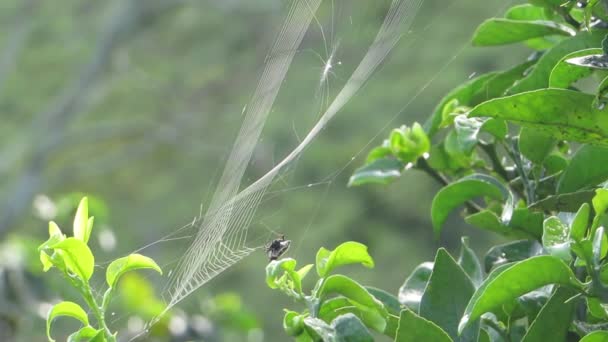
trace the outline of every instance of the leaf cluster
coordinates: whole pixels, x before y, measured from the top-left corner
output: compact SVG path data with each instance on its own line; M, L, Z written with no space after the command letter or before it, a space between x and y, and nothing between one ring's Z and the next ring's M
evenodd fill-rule
M105 320L105 313L112 299L119 280L125 273L140 269L152 269L162 274L160 267L151 259L139 254L132 254L112 261L107 268L105 276L108 287L101 299L96 297L89 282L94 273L95 263L94 256L87 243L91 235L94 221L94 217L89 217L88 210L88 200L85 196L80 202L76 212L73 224L73 237L67 237L53 221L49 222L49 239L39 247L40 259L45 272L52 268L56 268L64 277L69 284L79 292L84 302L96 320L97 325L92 325L89 319L89 314L77 303L70 301L63 301L54 305L47 314L47 336L50 341L54 341L51 336L51 324L57 318L63 316L74 318L82 323L83 327L68 337L69 342L88 341L95 342L116 341L116 334L112 333Z
M575 340L598 341L608 338L605 329L608 318L607 236L604 226L608 200L608 110L606 106L608 87L608 7L605 1L530 0L528 4L510 7L502 18L491 18L479 26L472 40L477 47L522 43L535 50L529 59L510 69L483 74L458 86L441 100L424 125L415 123L412 128L393 131L381 146L370 152L366 164L354 173L350 181L351 187L374 183L389 184L411 169L424 172L443 185L431 204L431 218L435 237L440 236L450 213L464 205L463 219L472 226L504 236L512 241L490 248L481 263L465 244L458 263L440 248L434 263L421 264L406 281L399 294L400 303L411 310L400 315L412 321L407 338L412 340L507 341ZM393 136L397 131L417 133L411 144L399 144Z

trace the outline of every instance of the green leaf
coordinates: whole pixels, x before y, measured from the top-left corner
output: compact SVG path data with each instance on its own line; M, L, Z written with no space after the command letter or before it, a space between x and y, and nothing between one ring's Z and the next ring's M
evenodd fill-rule
M442 121L442 114L445 106L452 101L456 100L459 105L463 106L472 105L470 101L481 91L488 80L497 75L497 73L488 73L468 81L449 92L440 102L434 110L432 115L425 123L424 127L429 137L434 136L439 129Z
M562 194L576 191L594 186L608 179L608 168L605 166L608 165L608 147L595 146L591 145L584 145L575 153L566 169L564 171L559 181L557 188L557 193ZM607 116L603 115L604 119Z
M90 326L86 326L68 336L67 342L85 342L89 341L89 342L99 334L102 333L103 335L103 330L97 330Z
M64 233L63 235L59 227L55 222L51 221L49 221L49 227L48 229L49 233L49 237L54 237L52 236L58 235L64 237L65 237Z
M431 211L432 220L435 236L438 237L441 231L443 225L452 211L461 205L468 201L481 196L486 196L498 200L502 200L506 199L504 186L494 178L483 174L474 174L458 180L444 187L437 193L432 202Z
M526 127L530 127L559 139L581 142L608 143L608 116L601 110L592 107L594 96L576 91L561 89L541 89L501 98L494 99L483 103L474 108L468 115L472 117L493 117L508 120Z
M459 331L463 331L467 326L479 318L484 313L494 310L507 302L515 300L518 297L543 286L553 284L558 284L578 288L582 287L570 269L563 261L556 257L543 255L530 258L510 266L499 274L494 278L488 278L478 289L472 298L459 325Z
M567 88L575 82L592 74L593 70L589 68L582 67L568 62L573 58L592 54L601 53L601 49L595 48L591 48L570 53L563 57L554 67L551 72L549 82L549 87L554 88Z
M106 281L110 288L114 288L119 279L124 273L140 269L152 269L156 271L160 274L162 274L161 268L157 265L155 261L148 257L138 254L131 254L131 255L114 260L108 267L106 271Z
M523 79L508 90L509 95L548 87L550 75L554 67L563 57L569 53L589 48L594 48L600 45L601 41L605 35L605 30L599 30L592 32L580 32L575 37L567 38L560 42L543 54L532 71Z
M451 342L452 340L449 335L433 322L417 315L413 312L406 309L401 312L399 322L399 326L395 340L395 342L417 342L422 341L445 342Z
M608 189L600 188L602 189L596 189L595 192L596 193L592 200L593 210L594 208L595 214L596 216L603 215L608 209Z
M295 259L289 258L283 258L283 259L271 261L266 267L266 283L271 289L275 289L280 287L285 284L286 278L282 276L287 273L290 278L294 276L299 277L295 269L297 263Z
M357 186L371 183L388 184L400 176L402 171L405 166L402 162L395 158L390 157L386 158L375 159L373 162L355 170L354 174L349 178L348 186Z
M384 316L388 315L388 312L382 303L373 296L361 285L355 281L343 275L333 275L326 278L321 287L318 293L319 298L323 300L332 294L338 294L366 307L374 309Z
M351 313L355 315L368 327L380 333L385 333L385 329L387 329L387 321L385 317L374 309L363 306L344 297L336 297L323 302L319 310L317 317L327 322L330 322L341 315L348 313ZM392 329L396 331L396 327ZM393 330L393 337L395 333Z
M468 275L472 282L476 287L480 285L483 280L483 273L482 269L481 264L475 253L469 246L469 241L468 237L461 237L461 247L460 254L458 260L459 265L465 272Z
M393 295L383 290L374 287L366 286L366 289L370 294L383 303L385 308L392 314L398 315L402 308L398 299Z
M51 256L50 256L44 251L40 251L39 257L42 265L43 265L43 271L46 272L53 266L53 262Z
M594 331L584 336L580 341L581 342L608 342L608 331Z
M594 69L604 70L608 69L608 57L604 55L602 49L600 49L598 54L589 55L578 57L568 59L566 62L577 66Z
M416 267L405 281L403 285L400 287L398 295L399 302L415 312L419 312L420 302L433 270L433 262L424 262Z
M320 337L322 341L327 341L331 342L335 341L335 332L334 328L322 320L317 318L309 317L304 318L304 324L310 335L310 331ZM316 338L315 341L319 341Z
M542 164L555 147L557 142L552 136L528 127L522 127L519 137L519 150L527 159L537 164Z
M484 261L485 272L489 272L494 268L509 263L525 260L533 256L539 255L543 253L541 245L534 240L521 240L499 245L492 247L486 254Z
M525 208L518 208L514 210L510 223L506 224L491 210L483 210L465 217L465 222L478 228L501 234L508 237L517 238L540 238L542 235L542 227L543 215L540 213L534 213Z
M566 336L568 332L574 310L575 301L565 302L576 294L571 288L559 287L544 306L530 326L521 342L552 341L567 341Z
M74 318L82 322L85 326L89 325L88 317L86 313L78 304L68 301L64 301L57 304L53 306L50 310L47 315L46 326L46 331L49 341L54 341L51 337L50 333L51 329L51 325L54 319L58 317L65 316Z
M570 227L571 233L572 238L577 242L582 240L585 238L588 226L590 211L590 207L588 203L583 203L582 205L576 214L572 222Z
M505 14L505 18L515 20L544 20L551 19L546 16L546 12L543 8L535 6L528 4L521 4L509 8Z
M79 239L73 238L67 238L49 247L53 249L60 255L68 270L77 275L80 279L88 281L91 277L94 271L94 256L86 243Z
M542 239L543 247L552 255L558 257L566 262L571 260L570 245L572 241L570 238L570 230L558 217L552 216L546 219L543 225L544 231Z
M534 203L529 206L530 209L547 211L568 212L576 212L580 206L584 203L591 201L596 192L589 190L583 190L585 191L580 191L549 196L542 200Z
M596 97L595 97L593 105L598 108L601 108L602 106L606 106L606 101L605 96L608 92L608 77L605 77L599 84L596 91Z
M493 98L505 96L506 91L529 72L537 61L536 59L532 59L504 71L498 72L486 82L480 90L474 97L470 104L475 105Z
M466 115L459 115L454 118L454 128L456 133L457 141L460 146L460 149L466 154L471 154L471 153L477 144L478 140L478 135L481 128L483 124L483 120L476 118L467 118Z
M445 249L440 248L437 253L434 264L434 268L423 296L420 305L420 316L425 318L433 322L443 329L455 341L476 341L478 336L479 325L473 325L463 331L459 337L458 328L459 319L464 312L468 302L475 291L475 287L469 277Z
M361 264L368 268L374 268L374 262L372 258L369 254L365 245L354 241L350 241L341 244L332 251L322 248L318 251L316 258L316 263L317 273L322 277L326 276L335 268L343 265L354 264Z
M393 130L390 135L389 140L392 153L395 156L404 164L411 163L415 161L425 153L429 152L430 148L430 141L423 129L418 123L414 123L411 128L404 125L399 128Z
M473 36L472 43L476 46L491 46L508 44L525 41L530 39L552 35L574 36L575 32L572 29L564 25L559 24L552 21L544 21L538 20L532 21L516 20L497 18L492 18L483 22L477 29Z
M74 238L78 239L86 243L87 243L90 236L90 232L88 229L88 222L89 218L88 213L88 197L83 197L78 206L75 216L73 224L73 228Z
M298 313L293 311L285 310L285 313L283 321L283 327L286 333L290 336L296 336L300 335L303 331L304 327L303 322L304 317Z
M341 342L373 342L374 339L368 330L357 316L351 313L346 313L348 314L341 315L334 319L331 324L336 334L336 338L332 341Z

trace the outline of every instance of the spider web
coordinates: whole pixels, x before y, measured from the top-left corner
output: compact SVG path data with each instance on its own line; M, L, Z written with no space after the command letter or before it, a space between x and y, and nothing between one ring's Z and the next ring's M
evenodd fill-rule
M190 245L168 276L169 280L163 293L167 303L165 313L190 294L261 246L247 246L249 228L255 213L269 187L281 172L296 160L328 123L365 83L386 57L412 23L423 0L393 0L375 37L367 52L341 89L300 143L269 171L250 185L239 191L245 171L250 163L256 145L292 61L312 21L317 19L315 14L323 0L294 0L274 44L265 60L265 67L256 89L245 110L245 117L206 213L196 218L187 228L195 228L196 232ZM321 84L327 79L334 60L334 47L323 68ZM162 314L146 326L156 323Z
M141 249L165 242L177 240L192 241L178 260L169 263L173 266L166 276L168 281L162 293L167 305L162 314L146 324L143 331L136 338L147 332L148 328L160 320L162 316L189 295L236 263L265 245L251 241L250 232L254 216L261 203L276 195L268 192L271 186L282 180L287 169L292 166L330 121L353 97L364 85L411 26L424 0L393 0L368 50L331 101L328 84L334 66L339 63L336 56L341 40L327 40L316 14L324 0L293 0L284 22L270 51L265 60L265 66L251 99L245 108L243 122L206 211L201 213L189 224ZM270 170L247 186L243 186L245 172L250 165L266 121L293 61L311 27L318 26L323 37L325 54L318 87L320 102L318 119L293 149ZM403 108L407 107L435 78L433 77L410 98ZM331 179L346 168L348 164L326 178ZM326 180L303 187L327 184L331 183ZM451 63L460 52L456 53L441 69ZM401 110L385 126L389 126Z

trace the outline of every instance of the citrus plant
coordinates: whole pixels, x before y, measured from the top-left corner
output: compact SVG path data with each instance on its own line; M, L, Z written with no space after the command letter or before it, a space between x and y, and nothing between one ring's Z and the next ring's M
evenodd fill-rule
M332 309L317 287L309 296L299 293L299 278L307 269L295 271L295 261L272 262L269 269L281 266L285 273L276 286L307 304L307 311L286 314L286 329L300 340L365 341L373 338L360 327L377 331L398 341L608 341L608 243L605 226L608 203L608 71L608 3L600 1L531 0L526 4L513 6L500 18L489 19L479 26L471 40L475 46L493 46L522 43L533 49L531 57L510 69L483 74L458 86L441 100L424 125L415 124L394 129L382 144L370 151L365 164L352 175L349 185L388 184L397 180L404 172L423 171L443 185L432 201L430 213L434 235L439 238L451 212L462 206L464 219L469 225L504 236L510 242L492 247L481 261L468 247L465 238L459 258L454 258L445 249L439 249L433 262L423 263L408 277L396 296L365 290L363 298L374 297L365 305L344 287L333 293L339 295L330 300L345 304ZM341 332L341 320L348 321L352 334Z
M71 301L65 301L55 304L49 311L47 317L47 336L50 341L54 341L51 336L51 324L57 318L63 316L74 318L82 323L83 327L69 336L68 341L82 341L109 342L116 341L116 334L112 332L105 319L106 310L112 299L119 280L124 273L139 269L152 269L162 274L160 267L151 259L142 255L134 254L114 260L107 268L105 276L108 287L102 298L98 298L93 291L89 282L94 272L95 264L94 255L87 244L91 235L94 219L88 215L88 201L85 196L80 202L75 215L73 226L73 236L67 237L53 221L49 222L49 239L39 247L41 263L45 272L54 267L62 274L67 282L78 291L87 307L89 312L93 315L96 324L92 324L89 319L89 315L81 305Z

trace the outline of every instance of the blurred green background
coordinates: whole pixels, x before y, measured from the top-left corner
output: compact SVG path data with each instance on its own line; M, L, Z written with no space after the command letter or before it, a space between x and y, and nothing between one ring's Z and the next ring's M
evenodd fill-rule
M146 0L93 1L89 0L7 0L0 2L0 131L2 142L0 153L0 320L16 341L44 341L44 315L50 302L73 295L54 274L42 275L35 247L47 238L46 220L55 219L67 231L71 211L82 193L93 197L96 220L93 243L100 274L107 261L157 241L143 252L165 265L187 248L187 241L166 243L158 240L192 220L209 199L241 123L243 109L255 89L268 52L289 6L289 0L206 0L202 1ZM470 234L473 247L483 253L491 238L469 228L454 214L440 242L432 238L428 208L438 186L429 177L411 172L389 187L346 188L347 179L371 147L378 144L392 127L424 120L445 92L474 75L516 64L527 53L520 47L475 49L467 42L476 26L485 18L498 15L515 2L459 0L425 0L412 27L362 91L357 94L295 164L271 188L250 229L259 246L283 232L293 245L287 255L309 264L320 246L331 248L343 241L354 240L368 244L377 266L372 270L352 268L349 274L364 283L395 293L415 264L432 259L437 246L458 247L460 235ZM272 168L302 138L360 61L381 24L391 1L325 0L297 54L262 135L243 185L249 184ZM264 285L265 254L260 250L220 275L177 306L184 323L171 325L172 332L188 332L192 340L225 341L286 341L281 325L282 309L294 305ZM136 309L149 299L117 302L116 317L110 320L117 331L140 327ZM124 296L141 295L159 279L133 278L131 284L136 290ZM58 322L53 336L62 336L76 325ZM331 54L333 64L326 80L320 77ZM146 339L185 340L179 337L156 337L152 334Z

